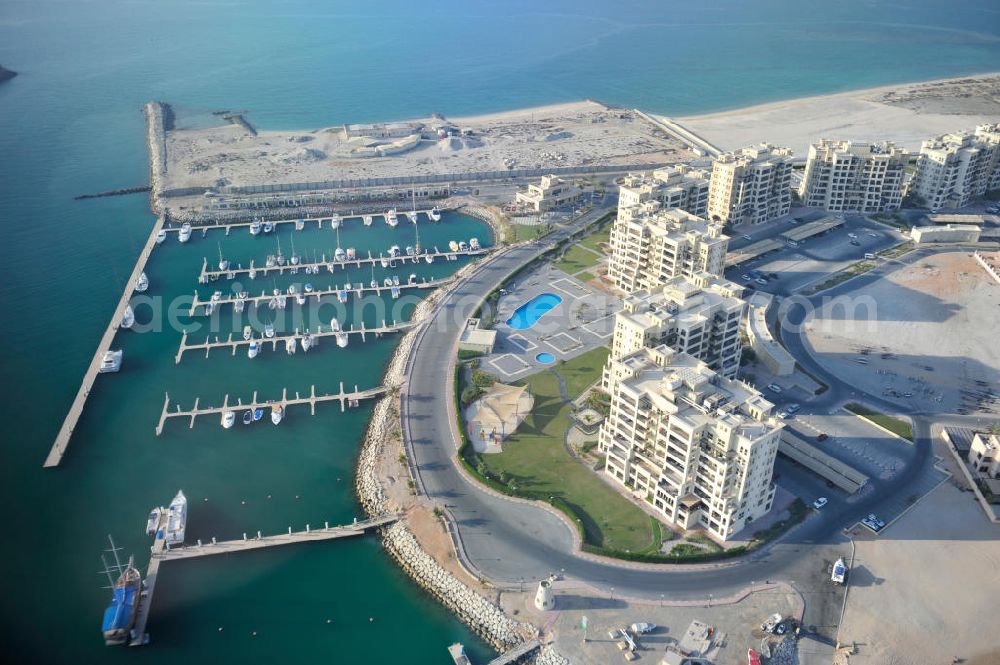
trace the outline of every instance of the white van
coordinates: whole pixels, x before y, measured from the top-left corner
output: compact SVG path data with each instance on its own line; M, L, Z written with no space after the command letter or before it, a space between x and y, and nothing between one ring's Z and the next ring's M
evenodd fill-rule
M865 253L864 256L865 259L874 260L877 256L873 253Z

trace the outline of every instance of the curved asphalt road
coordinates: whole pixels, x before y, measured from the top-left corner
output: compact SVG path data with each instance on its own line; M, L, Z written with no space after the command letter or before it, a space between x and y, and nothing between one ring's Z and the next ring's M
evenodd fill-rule
M792 579L801 592L807 579L816 580L818 566L816 551L803 545L834 544L842 552L844 540L838 530L877 508L882 501L900 492L929 459L929 421L919 418L915 424L918 442L914 459L892 480L880 483L863 501L813 515L778 544L734 563L700 569L681 565L633 566L593 560L573 553L573 536L565 522L538 506L496 498L465 478L453 465L457 450L450 423L448 382L460 332L482 297L503 282L512 271L598 215L594 214L544 239L489 258L445 297L412 350L410 377L403 393L404 435L424 491L433 501L447 505L455 517L469 563L488 579L506 585L537 579L556 571L614 594L655 599L663 594L672 599L728 596L754 581ZM809 407L827 407L845 398L852 389L819 367L804 350L801 339L786 333L786 341L795 357L830 385L830 390ZM878 407L882 400L864 397ZM817 588L827 576L822 571ZM798 553L807 548L810 556Z

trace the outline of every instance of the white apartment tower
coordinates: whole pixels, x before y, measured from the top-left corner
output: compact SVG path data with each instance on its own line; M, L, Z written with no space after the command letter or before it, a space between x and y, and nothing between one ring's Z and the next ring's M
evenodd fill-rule
M628 292L640 289L651 289L678 276L693 276L700 273L722 276L729 237L723 234L720 225L708 223L705 219L679 209L663 210L660 201L651 200L625 209L620 209L609 238L612 249L608 277L618 287Z
M739 368L741 354L740 333L741 319L746 315L747 303L742 297L745 287L715 276L702 273L691 277L679 276L649 291L640 290L627 295L623 301L623 310L616 315L610 359L618 360L641 349L665 345L703 361L712 369L728 378L735 378ZM604 374L602 388L610 394L615 382L621 378L613 374L609 363Z
M694 357L663 346L646 348L611 362L622 377L612 390L610 414L600 430L599 447L607 455L604 472L641 499L647 501L670 523L685 530L701 526L718 539L725 541L771 509L775 492L772 476L782 424L771 416L773 405L747 384L722 377Z
M916 165L916 169L910 191L920 196L928 207L934 209L962 207L989 191L1000 189L1000 124L978 126L974 132L963 132L945 135L923 141Z
M629 175L624 178L619 188L619 210L639 205L648 201L659 201L664 209L679 208L692 214L704 217L707 212L710 176L708 171L681 164L655 170L649 175Z
M718 156L713 162L708 205L708 219L725 224L762 224L789 213L791 202L792 150L763 143L757 146L745 148Z
M872 143L824 139L810 146L804 176L799 192L804 205L824 208L832 212L850 212L873 213L899 209L902 200L905 171L908 161L908 153L889 142Z

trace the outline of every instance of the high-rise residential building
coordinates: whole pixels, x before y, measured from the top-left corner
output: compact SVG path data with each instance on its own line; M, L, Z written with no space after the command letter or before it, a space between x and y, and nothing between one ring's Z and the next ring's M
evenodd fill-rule
M679 209L663 210L660 201L648 201L620 211L611 231L610 242L612 249L607 277L618 287L628 292L640 289L651 289L678 276L693 276L701 272L722 276L729 237L723 234L720 225L710 223L705 219Z
M909 191L920 196L928 207L934 209L962 207L989 191L1000 189L1000 124L978 126L974 132L963 132L945 135L923 141L916 165L916 169Z
M619 210L639 205L648 201L659 201L664 209L678 208L699 216L705 216L707 210L710 176L709 171L693 168L683 163L654 170L650 175L629 175L624 178L619 188Z
M834 212L876 213L900 208L902 200L905 171L909 157L908 153L889 142L871 143L823 139L817 143L810 145L807 162L799 193L804 205L818 207Z
M748 147L718 156L713 162L708 205L708 219L725 224L762 224L789 213L791 201L792 150L762 143L757 146Z
M620 359L643 348L665 345L703 361L712 369L729 378L735 378L739 368L741 352L740 336L741 320L745 315L747 304L742 297L744 286L702 272L692 277L678 276L649 291L642 290L631 293L623 298L623 310L616 315L610 358ZM615 382L621 378L611 373L612 364L608 363L603 379L603 389L610 393Z
M620 377L612 389L610 414L600 430L599 447L606 455L604 472L639 498L646 501L672 525L686 530L701 526L718 539L725 541L771 509L776 489L771 479L783 424L771 415L773 405L748 384L723 377L692 356L662 346L643 349L611 362Z

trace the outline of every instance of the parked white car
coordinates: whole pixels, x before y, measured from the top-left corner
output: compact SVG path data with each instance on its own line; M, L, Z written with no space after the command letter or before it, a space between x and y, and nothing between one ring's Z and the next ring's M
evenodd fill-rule
M828 503L828 499L825 497L820 497L814 501L813 505L816 510L821 509Z

